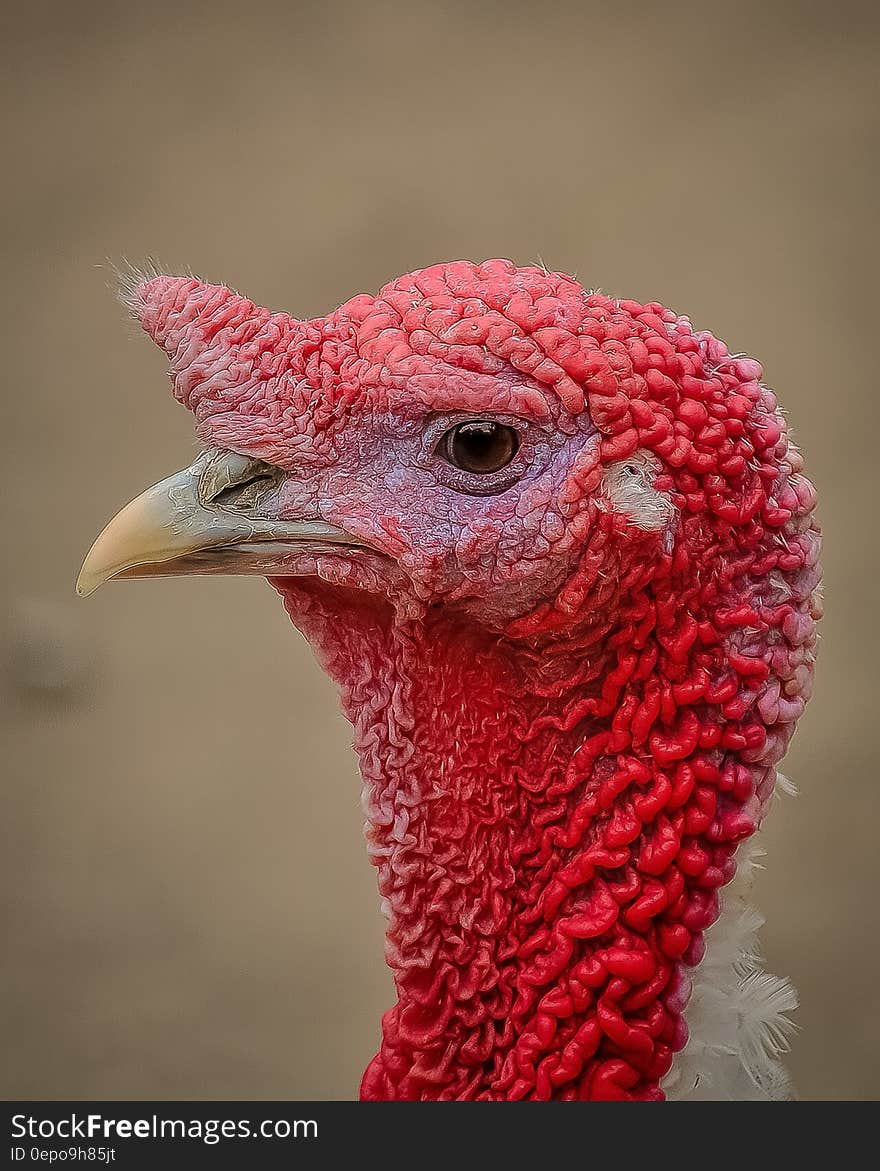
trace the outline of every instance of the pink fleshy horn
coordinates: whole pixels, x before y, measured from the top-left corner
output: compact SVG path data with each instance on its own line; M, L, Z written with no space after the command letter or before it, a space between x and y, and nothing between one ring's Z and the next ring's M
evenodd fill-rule
M273 314L225 286L207 284L191 276L174 276L132 270L120 277L120 298L147 333L170 357L175 396L190 409L195 409L206 379L229 365L235 349L262 329Z

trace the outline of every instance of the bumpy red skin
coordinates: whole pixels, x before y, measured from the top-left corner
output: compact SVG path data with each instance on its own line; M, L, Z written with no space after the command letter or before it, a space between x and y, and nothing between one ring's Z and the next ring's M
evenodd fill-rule
M195 411L204 440L265 458L292 472L281 515L319 515L365 537L388 556L353 567L331 557L315 559L307 577L275 579L289 612L339 685L361 760L368 842L388 916L387 955L399 1001L384 1017L382 1047L363 1076L362 1097L370 1099L659 1099L661 1079L686 1039L687 971L698 963L739 843L757 828L774 787L775 771L810 693L819 574L813 491L759 366L667 309L588 293L570 277L493 261L433 266L351 301L325 318L302 322L263 310L223 288L165 276L142 282L131 296L134 311L171 357L175 394ZM437 463L411 446L434 411L531 418L539 439L523 441L533 465L509 490L483 498L460 493ZM646 530L617 510L607 476L621 461L649 459L655 491L673 506L663 527Z

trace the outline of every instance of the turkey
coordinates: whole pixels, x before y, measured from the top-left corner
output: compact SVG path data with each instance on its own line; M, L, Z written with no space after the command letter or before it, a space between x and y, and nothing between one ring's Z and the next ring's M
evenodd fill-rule
M820 579L813 490L760 365L662 305L609 298L564 274L495 260L441 264L413 272L320 318L302 321L195 278L134 273L122 290L129 309L169 357L174 396L193 412L202 451L189 467L144 492L110 521L85 559L77 589L86 595L107 579L186 574L265 575L338 688L360 761L366 836L387 921L386 953L398 999L383 1017L381 1047L364 1074L360 1097L370 1100L540 1100L785 1099L793 1092L782 1064L797 998L788 982L763 971L756 941L762 919L748 901L757 830L782 779L777 770L811 690Z

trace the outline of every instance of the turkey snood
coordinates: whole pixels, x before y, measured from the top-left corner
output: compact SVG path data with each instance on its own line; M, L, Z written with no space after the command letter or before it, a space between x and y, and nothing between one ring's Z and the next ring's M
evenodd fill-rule
M240 572L266 575L340 691L361 764L367 842L388 921L386 953L399 999L383 1018L381 1047L364 1074L361 1093L367 1099L651 1099L692 1094L700 1079L719 1096L785 1096L786 1081L776 1058L785 1041L789 986L760 971L751 944L759 921L730 882L771 800L779 763L810 693L820 577L813 492L760 366L666 308L587 292L569 276L497 261L433 265L311 321L269 312L227 289L188 278L135 274L125 288L129 308L170 358L174 394L193 411L204 450L192 466L140 496L106 528L83 567L82 593L111 576Z

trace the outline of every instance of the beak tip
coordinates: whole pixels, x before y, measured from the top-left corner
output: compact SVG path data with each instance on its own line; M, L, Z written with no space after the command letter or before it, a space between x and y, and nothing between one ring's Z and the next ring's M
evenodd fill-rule
M89 565L89 558L87 557L77 577L75 591L78 597L83 598L87 597L93 593L103 584L107 575L95 572L94 568Z

